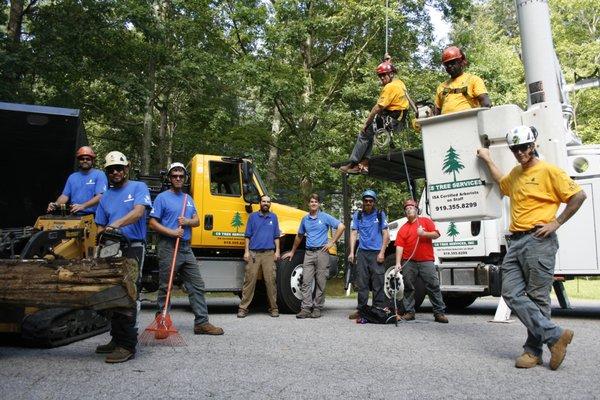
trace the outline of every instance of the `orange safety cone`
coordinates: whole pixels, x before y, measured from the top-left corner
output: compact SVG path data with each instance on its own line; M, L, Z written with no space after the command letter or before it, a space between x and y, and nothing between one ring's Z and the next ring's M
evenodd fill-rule
M139 338L140 345L154 345L161 344L175 346L186 346L185 341L178 331L173 325L170 315L168 314L168 310L170 303L171 294L175 272L175 267L180 238L177 237L175 243L171 264L166 296L164 305L162 311L156 315L154 320L142 333ZM184 216L187 204L188 195L184 194L181 217Z

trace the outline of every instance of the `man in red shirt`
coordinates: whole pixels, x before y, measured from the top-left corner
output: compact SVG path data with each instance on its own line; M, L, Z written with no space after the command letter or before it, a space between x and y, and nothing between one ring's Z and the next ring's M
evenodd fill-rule
M449 322L444 314L445 306L442 297L438 275L435 267L432 240L437 239L440 235L431 219L418 216L418 208L415 200L407 200L404 204L404 211L408 220L398 231L395 243L396 247L396 270L402 273L405 285L405 289L403 301L405 312L402 316L403 320L409 321L415 319L414 287L416 279L420 276L425 284L425 288L433 307L434 318L436 322L445 323Z

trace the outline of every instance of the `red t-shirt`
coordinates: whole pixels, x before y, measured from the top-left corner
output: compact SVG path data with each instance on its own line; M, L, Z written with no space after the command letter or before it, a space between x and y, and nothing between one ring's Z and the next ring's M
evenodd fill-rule
M416 261L434 261L434 254L433 250L432 239L423 237L418 237L417 233L417 229L420 224L426 232L431 232L435 231L439 233L431 219L422 217L419 217L412 222L408 221L401 227L397 234L395 245L398 247L403 247L402 259L405 260L409 258L413 252L418 238L419 238L417 248L412 257L411 260Z

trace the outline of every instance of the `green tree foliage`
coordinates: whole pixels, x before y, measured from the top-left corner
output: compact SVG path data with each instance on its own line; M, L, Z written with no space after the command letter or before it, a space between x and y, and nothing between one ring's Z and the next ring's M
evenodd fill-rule
M294 0L4 0L0 6L0 100L82 108L87 133L100 155L115 149L123 151L142 172L157 172L172 160L187 162L195 153L253 156L258 169L278 198L304 207L308 193L316 191L326 196L325 206L336 210L340 204L341 178L331 163L347 160L356 136L381 89L373 71L385 52L385 18L389 17L389 51L413 99L431 101L437 84L447 77L438 60L443 46L435 43L426 6L440 10L453 25L451 41L465 48L472 72L484 78L494 104L515 103L525 108L526 96L513 1L421 0L390 1L387 9L383 0L346 0L328 1ZM593 73L599 62L598 5L593 0L551 0L552 20L557 51L570 83L575 73L584 76ZM578 113L577 128L586 142L599 142L599 90L578 91L572 99ZM369 186L380 193L379 207L386 210L392 219L398 217L408 193L406 184L392 185L362 177L350 179L352 193L359 193ZM397 147L408 149L421 146L419 134L409 129L394 139Z

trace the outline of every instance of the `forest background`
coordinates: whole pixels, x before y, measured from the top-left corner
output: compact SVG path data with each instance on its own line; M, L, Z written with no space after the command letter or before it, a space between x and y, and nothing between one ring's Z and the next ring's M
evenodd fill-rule
M251 155L275 199L304 208L308 194L314 191L324 195L327 210L340 212L341 175L329 164L347 160L357 133L381 90L374 70L385 52L386 14L389 19L389 51L413 99L432 101L436 86L447 77L440 64L440 54L445 44L435 40L428 6L439 10L450 27L448 42L462 47L468 55L469 71L485 79L493 104L514 103L526 108L526 95L514 1L416 0L378 0L0 0L0 101L36 104L81 109L88 138L101 157L112 149L124 152L142 173L156 173L172 161L187 162L193 154ZM550 0L552 26L556 50L568 83L573 83L575 76L597 75L600 62L600 2L593 0ZM575 110L577 131L585 143L600 143L600 89L587 89L570 94ZM405 187L360 178L350 180L354 197L368 187L380 192L380 206L393 218L400 217L402 201L409 196ZM395 141L404 148L420 147L419 133L409 130Z

